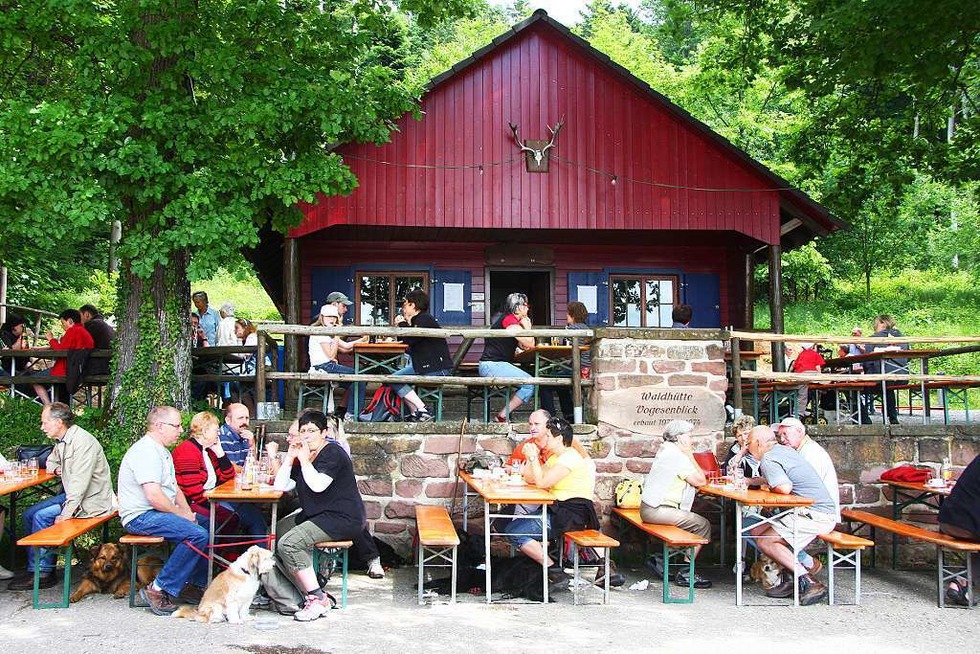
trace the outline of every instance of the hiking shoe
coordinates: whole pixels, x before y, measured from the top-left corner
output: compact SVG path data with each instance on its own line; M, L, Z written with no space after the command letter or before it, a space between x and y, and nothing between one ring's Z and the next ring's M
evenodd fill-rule
M609 587L622 587L625 583L625 576L618 572L613 562L610 560ZM597 568L594 584L598 586L604 586L605 583L604 566Z
M824 566L821 560L817 557L813 557L813 565L807 568L808 572L811 576L814 576L821 572Z
M412 416L413 421L418 422L430 422L434 420L434 416L426 410L420 410L415 412Z
M255 609L262 609L271 608L271 599L266 595L260 592L254 596L250 605L250 608Z
M367 570L367 575L372 579L383 579L385 576L385 572L378 557L369 562Z
M0 566L0 580L7 580L13 578L16 574L8 570L1 565Z
M765 596L772 598L789 598L793 596L793 577L792 573L788 573L784 570L781 574L781 582L765 592Z
M330 609L330 601L326 595L322 600L313 595L307 595L303 608L296 612L293 616L294 620L303 622L307 622L315 620L327 614Z
M198 586L188 583L184 587L178 596L178 599L187 603L194 605L198 605L202 599L204 594L204 590Z
M825 585L814 579L808 574L800 578L800 595L799 600L801 606L807 606L812 605L821 601L827 597L828 591Z
M659 578L663 578L665 573L663 559L657 555L651 555L645 562L645 566L654 572L655 575Z
M563 581L567 583L569 576L560 565L553 565L548 570L548 578L550 583L559 583Z
M712 587L712 582L709 580L702 577L695 572L694 577L693 587L697 589L707 589ZM683 587L689 587L689 576L686 570L682 570L677 573L674 581L675 585Z
M946 589L945 598L946 602L958 606L969 606L969 602L965 585L955 581Z
M147 586L140 590L140 595L144 601L148 604L149 609L156 615L161 616L168 616L174 612L177 607L170 596L166 591L154 589L152 586Z
M8 590L33 590L34 586L34 575L33 571L29 571L15 577L7 586ZM58 583L56 575L53 571L42 571L39 576L39 581L38 588L43 589L50 588L54 586Z

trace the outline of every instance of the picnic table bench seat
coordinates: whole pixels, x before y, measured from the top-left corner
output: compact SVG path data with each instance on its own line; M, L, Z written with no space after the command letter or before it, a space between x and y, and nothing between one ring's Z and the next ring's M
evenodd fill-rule
M564 536L572 542L570 555L573 561L573 579L572 583L573 603L577 605L581 593L591 584L583 584L579 572L580 563L578 552L579 547L589 547L606 551L602 555L604 569L603 580L603 604L608 603L610 579L610 549L619 546L619 541L594 529L578 531L565 532Z
M980 542L963 540L940 532L920 527L904 522L893 520L871 512L854 509L842 509L841 514L844 521L866 525L870 529L873 541L877 529L888 531L896 537L904 537L935 545L937 554L937 603L940 608L945 607L945 592L947 584L959 577L965 577L971 591L969 595L969 609L978 606L972 593L973 577L971 568L969 564L970 552L980 552ZM945 554L947 550L958 554L962 560L960 565L947 562Z
M139 558L153 548L157 548L166 545L165 537L159 536L132 534L124 534L119 541L119 545L129 546L131 550L129 608L144 607L148 605L137 601L138 572L140 567Z
M423 593L425 565L451 568L451 604L456 602L457 550L460 540L453 523L446 508L441 506L426 505L415 506L418 541L418 579L417 600L420 605L424 604Z
M315 543L313 553L314 570L319 572L321 557L341 565L341 608L347 608L349 561L349 551L353 544L351 540L325 541Z
M62 601L54 603L40 603L39 592L40 566L35 565L32 604L34 609L53 608L65 608L69 606L69 595L73 554L73 543L75 539L99 527L103 527L103 541L106 537L108 522L117 516L117 512L114 511L106 515L88 518L71 518L18 539L17 545L25 547L63 548L65 562Z
M855 570L855 579L854 604L860 604L861 588L861 555L864 549L874 547L874 541L856 535L837 531L833 531L817 537L827 545L828 577L828 603L832 606L835 602L835 573L840 570Z
M694 603L694 549L698 546L709 544L708 539L672 525L663 525L642 522L639 509L620 508L613 508L613 513L637 528L661 541L663 545L664 572L663 577L663 603ZM688 559L688 598L671 598L669 587L669 575L671 558L679 558L686 555Z

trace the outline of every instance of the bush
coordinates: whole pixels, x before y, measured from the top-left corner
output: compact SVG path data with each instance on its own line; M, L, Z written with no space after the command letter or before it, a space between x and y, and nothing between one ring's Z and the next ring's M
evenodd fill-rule
M0 395L0 452L8 459L14 458L17 446L31 444L42 444L48 439L40 430L40 424L41 406L35 402L22 398Z

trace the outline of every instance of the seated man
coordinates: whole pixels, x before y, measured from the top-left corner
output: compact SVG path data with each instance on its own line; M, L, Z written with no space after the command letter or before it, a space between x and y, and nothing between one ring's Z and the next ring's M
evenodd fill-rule
M815 470L823 483L835 506L834 515L836 521L840 521L840 498L838 479L834 464L826 450L807 435L805 427L802 422L795 418L788 417L783 419L777 428L777 438L780 443L788 446L799 452L803 457ZM822 563L805 552L800 551L798 558L812 575L818 573L822 568Z
M249 427L250 416L248 407L240 403L231 403L224 409L224 422L221 426L218 433L221 446L230 461L239 467L243 466L250 450L255 446L255 438Z
M115 329L105 321L102 315L94 305L86 304L79 308L80 316L84 327L92 337L96 349L105 350L111 350L115 335ZM88 373L94 375L109 375L111 359L104 357L93 357L89 364Z
M643 521L651 524L672 525L710 539L711 527L707 519L691 511L697 489L706 483L705 474L694 458L692 444L693 423L683 420L674 420L667 424L663 437L664 441L658 449L650 470L645 480L641 500L640 514ZM681 569L676 575L674 584L687 588L690 582L687 572ZM711 588L712 582L695 573L693 587L701 589ZM694 548L695 559L701 549L701 545ZM663 560L653 566L662 571Z
M958 479L950 494L940 506L939 515L939 531L957 538L976 541L980 541L980 456L976 456L968 465ZM959 578L951 582L946 591L946 600L952 604L969 606L973 591L968 587L965 579ZM978 553L970 553L970 564L975 579L980 570Z
M207 583L208 559L198 552L208 552L209 532L198 524L195 515L177 484L172 457L168 448L175 444L183 430L180 413L174 407L158 406L150 411L147 420L147 433L127 451L120 466L118 484L119 514L123 527L132 534L163 537L175 547L154 581L141 590L141 595L155 615L170 615L176 608L173 599L179 597L191 603L199 600Z
M794 558L794 551L801 551L818 536L832 532L837 523L835 503L814 468L794 448L777 444L775 435L769 426L756 426L749 433L748 451L760 464L760 470L772 492L784 494L792 493L816 500L813 505L796 513L790 512L771 523L761 524L750 530L758 549L782 566L787 571L795 569L799 575L800 604L807 605L817 603L827 596L827 587L817 580L804 565ZM785 580L765 593L770 597L793 597L793 575L786 575Z
M546 423L543 430L543 452L533 441L522 445L526 462L523 471L524 479L530 484L550 491L558 499L548 509L549 526L548 533L559 538L567 531L580 528L598 529L598 522L593 503L595 480L595 465L591 458L582 456L572 447L573 433L571 424L561 416L553 416ZM546 563L549 567L549 582L568 582L562 566L554 563L549 556L546 560L541 541L542 528L539 505L517 505L514 517L504 530L515 547L537 563ZM546 455L546 463L541 464L542 454Z
M53 403L44 407L41 414L41 429L55 444L46 464L47 470L61 477L63 492L42 501L25 511L23 517L25 534L31 534L67 519L94 517L110 514L113 510L113 497L109 466L101 444L94 436L74 423L75 415L66 404ZM33 575L36 566L40 569L39 588L49 588L57 583L55 572L57 549L28 548L26 573L10 582L8 588L12 590L28 590L33 588Z
M83 364L87 361L87 356L94 347L94 342L88 331L82 326L80 313L73 309L67 309L58 316L65 331L61 338L56 339L51 331L47 332L45 336L49 343L50 348L56 350L76 350L87 351ZM66 380L65 384L56 384L56 393L60 395L65 392L66 386L68 391L74 392L73 385L77 388L77 381L84 372L84 365L78 365L73 363L74 354L69 353L68 357L60 357L56 359L52 368L39 374L47 374L58 377L65 376ZM44 405L50 404L52 400L43 385L34 385L35 392Z
M528 417L529 437L516 446L506 462L508 466L522 464L527 462L524 446L529 443L535 444L539 453L540 463L545 464L548 454L545 447L548 433L545 427L552 416L547 410L539 409L532 412ZM591 458L588 452L577 438L573 437L571 447L581 455L583 459Z
M319 584L312 563L311 551L317 542L355 539L362 530L366 520L363 502L358 490L351 459L338 444L329 442L329 423L323 412L314 411L299 417L299 438L291 441L282 465L275 478L275 489L285 491L296 489L301 507L298 513L281 521L276 548L277 556L294 578L296 584L306 595L305 605L293 617L299 621L312 621L324 615L330 610L329 598Z

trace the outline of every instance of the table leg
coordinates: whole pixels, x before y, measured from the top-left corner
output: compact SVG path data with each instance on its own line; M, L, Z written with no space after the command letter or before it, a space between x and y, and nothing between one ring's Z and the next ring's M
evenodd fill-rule
M216 515L215 502L211 500L210 504L209 525L209 541L208 564L208 578L210 581L213 577L213 570L215 551L214 547L215 543L215 519Z
M798 558L799 550L797 542L797 523L799 516L799 511L798 507L793 507L792 510L794 515L793 526L793 544L792 548L793 562L793 586L794 584L793 594L794 606L799 606L799 571Z
M549 589L548 568L548 532L547 505L542 504L541 516L542 524L542 549L543 587L543 602L546 606L549 601L549 597L548 593Z
M735 506L735 521L736 531L735 554L736 586L736 606L742 605L742 586L743 564L742 539L743 539L742 524L742 515L740 503L736 501Z
M485 503L484 520L485 548L485 582L486 600L489 605L491 602L491 546L491 523L490 514L491 504Z
M15 566L17 547L16 543L17 539L16 535L17 525L17 499L19 495L19 491L10 494L9 514L10 526L10 565L12 570Z
M722 497L719 498L720 516L720 525L721 533L720 537L721 549L719 558L721 568L724 570L726 566L726 542L727 538L726 533L726 524L727 498Z
M898 521L903 508L900 503L899 494L900 496L899 488L893 488L892 517L893 520ZM893 571L897 569L898 538L896 534L892 533L892 559L891 563Z
M270 536L269 545L269 549L274 552L276 543L277 533L276 528L277 524L278 506L278 501L272 501L271 518Z

